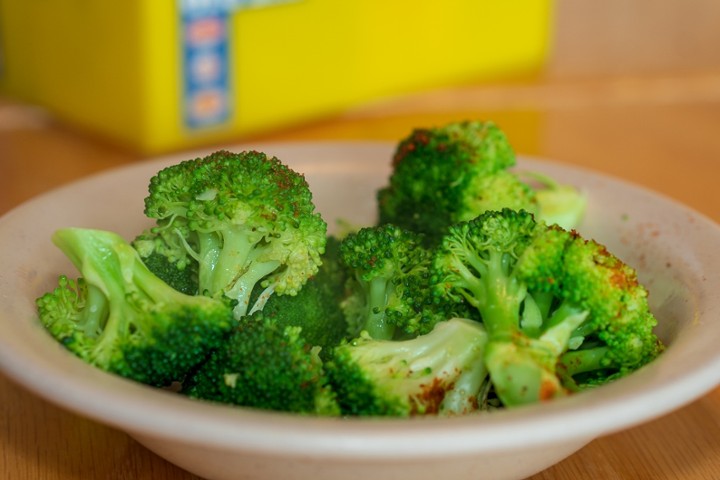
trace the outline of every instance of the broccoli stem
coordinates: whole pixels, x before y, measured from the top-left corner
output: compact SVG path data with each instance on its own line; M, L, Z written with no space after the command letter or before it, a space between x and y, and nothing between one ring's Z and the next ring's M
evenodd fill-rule
M490 340L485 357L488 369L497 394L505 406L512 407L550 399L564 394L564 390L554 372L553 358L545 348L543 344L531 339L520 337L515 342L509 341L496 341Z
M520 321L520 329L526 335L532 338L538 338L541 334L547 318L549 317L554 298L553 294L549 292L542 292L534 291L527 293L522 303L522 311Z
M97 259L85 257L84 261L83 270L86 280L94 285L103 286L97 290L108 299L104 303L108 309L108 316L103 329L98 339L97 346L92 360L100 364L106 364L110 362L110 356L114 353L116 340L127 331L129 323L133 321L135 315L133 311L127 307L126 298L126 292L122 285L122 272L128 270L113 262L103 263L103 258ZM106 266L116 268L107 268L107 272L96 274L97 269L103 270ZM110 283L102 279L114 279Z
M532 293L532 297L536 304L538 308L543 319L548 318L553 302L555 298L554 294L549 292L541 292L535 291Z
M502 335L492 337L488 353L488 365L499 396L505 404L511 406L545 400L563 394L564 390L555 373L556 360L568 349L568 344L580 325L584 323L588 316L588 312L577 307L568 302L563 302L550 316L542 328L542 334L536 338L532 338L523 333L512 332L508 329L502 331ZM508 338L508 331L512 336Z
M201 292L213 296L221 292L226 296L238 302L233 311L234 317L239 319L245 316L250 309L250 297L254 287L265 277L279 268L282 262L275 260L259 261L264 251L262 243L262 235L258 233L253 234L249 233L246 228L224 229L220 234L214 233L198 233L198 240L200 252L199 273L199 286ZM263 300L272 293L273 288L267 288L268 295Z
M93 355L91 359L93 363L104 365L111 363L111 357L116 351L116 340L122 336L126 335L127 327L133 320L135 316L132 311L117 304L117 299L110 299L109 303L110 307L110 311L105 328L99 338Z
M222 243L215 267L213 277L213 293L225 290L230 290L240 271L240 276L244 276L243 272L245 268L251 261L250 257L260 241L260 237L254 239L250 238L246 227L241 228L232 228L226 229L221 232L222 238Z
M394 333L394 329L387 321L385 307L394 287L391 282L382 277L378 277L371 280L367 286L368 292L368 302L367 307L368 311L366 316L367 320L364 326L364 330L369 334L371 338L378 339L388 340L392 338Z
M104 327L104 320L107 316L108 310L108 302L106 297L102 291L93 285L87 285L86 307L82 310L83 314L83 319L81 323L83 326L83 331L86 336L90 338L97 338L101 333Z
M136 253L132 251L127 251L128 255L126 268L132 271L132 275L133 283L145 297L143 300L148 300L153 303L166 303L179 305L187 302L188 296L174 289L167 289L168 285L147 268L142 262L137 259Z
M507 254L499 252L491 252L485 266L485 272L481 272L481 276L479 284L482 288L474 292L475 298L484 299L478 306L484 324L492 341L511 341L520 330L520 306L526 295L526 290L523 284L511 275L509 270Z
M550 348L554 356L558 357L568 349L568 344L579 327L584 323L588 316L589 312L574 306L568 302L563 302L558 309L554 311L546 323L546 327L544 333L538 338Z
M248 269L243 272L232 285L230 289L225 292L225 295L237 301L237 305L233 308L233 315L238 320L246 315L249 309L249 304L252 291L256 284L260 283L262 279L277 269L282 264L278 261L273 260L265 262L253 262Z
M535 338L539 336L543 323L545 317L542 312L541 307L535 299L534 295L528 294L522 304L522 312L520 320L520 329L527 336Z
M216 286L215 273L219 255L222 247L220 239L218 235L214 233L198 233L198 248L199 252L197 257L198 263L198 281L199 291L203 294L208 294L213 295L219 291Z
M89 237L81 234L75 229L64 229L56 232L52 237L53 241L83 275L87 284L97 286L89 291L93 295L88 299L93 303L88 310L98 310L92 314L100 316L102 310L106 309L109 313L104 329L98 338L98 345L93 361L97 360L101 363L106 363L109 359L104 355L111 355L113 351L113 343L121 331L125 330L126 321L133 316L131 312L125 312L125 290L122 284L123 279L128 275L132 275L132 267L127 265L128 252L118 249L116 258L114 249L117 245L110 243L114 240L103 237ZM134 249L127 247L132 250L132 254L136 255ZM107 300L102 300L103 295Z
M602 369L608 367L604 360L609 352L609 348L605 346L597 347L566 352L560 357L559 364L562 368L563 373L571 377L578 374Z

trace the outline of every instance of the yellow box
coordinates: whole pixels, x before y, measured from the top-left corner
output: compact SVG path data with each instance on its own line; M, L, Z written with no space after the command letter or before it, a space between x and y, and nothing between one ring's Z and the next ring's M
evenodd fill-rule
M401 0L126 0L117 3L110 0L0 0L0 87L6 93L44 106L60 119L148 154L220 141L328 115L369 100L412 91L485 78L510 77L536 72L543 65L549 48L552 0L447 0L441 1Z

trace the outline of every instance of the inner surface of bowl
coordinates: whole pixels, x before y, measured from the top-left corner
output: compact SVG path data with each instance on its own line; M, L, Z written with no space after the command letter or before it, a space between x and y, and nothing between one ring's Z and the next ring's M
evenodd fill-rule
M163 167L204 153L199 152L179 157L167 157L94 176L41 196L14 210L0 220L3 268L0 272L0 291L3 307L0 317L0 365L11 378L65 408L127 431L160 454L190 470L214 478L230 478L223 467L208 469L207 463L236 458L235 466L257 474L257 478L279 478L258 473L280 474L270 466L284 464L295 478L331 478L332 467L360 468L357 472L382 478L396 478L393 465L422 460L416 479L436 476L452 459L462 466L455 478L470 478L479 471L495 471L493 478L518 478L539 471L575 451L591 439L654 418L695 399L720 382L720 351L715 347L720 331L720 305L716 295L720 282L720 258L714 254L720 239L718 226L706 218L662 196L605 176L537 159L521 157L517 168L545 173L562 182L573 184L587 192L589 205L585 221L577 228L582 235L599 241L638 270L641 281L649 288L651 307L659 320L658 334L669 347L659 359L631 376L596 390L544 404L461 418L394 420L320 419L244 409L195 401L109 375L79 361L48 336L36 321L34 299L52 288L59 274L73 274L73 267L49 241L55 229L70 226L111 229L130 239L151 223L143 217L143 202L150 177ZM334 231L336 219L363 226L375 220L375 191L388 181L392 145L382 143L254 144L236 148L261 150L276 156L307 176L318 208ZM519 452L538 452L544 449L548 454L522 457Z

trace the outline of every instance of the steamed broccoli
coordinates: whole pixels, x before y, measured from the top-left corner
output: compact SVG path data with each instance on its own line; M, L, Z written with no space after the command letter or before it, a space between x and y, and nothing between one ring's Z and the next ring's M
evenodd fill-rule
M436 323L430 332L411 339L398 341L373 339L364 332L357 338L337 347L327 368L342 414L354 416L378 416L457 415L476 411L484 400L481 396L486 392L487 372L483 359L487 336L482 324L471 320L455 318Z
M136 250L149 270L178 291L190 295L196 295L198 291L198 264L193 258L189 257L184 249L179 249L172 245L166 244L165 237L147 230L132 241L132 245ZM179 257L173 256L179 252Z
M334 237L329 237L318 273L309 279L296 296L282 295L274 295L269 298L262 311L265 317L275 319L279 325L301 327L303 338L312 345L322 347L321 357L344 338L348 332L348 325L341 304L346 296L347 269L340 259L340 241ZM260 292L253 292L253 300Z
M423 245L423 236L390 224L375 227L366 227L348 235L340 245L341 258L349 270L348 295L342 306L348 320L350 337L356 336L362 331L366 331L370 337L377 339L388 339L412 336L430 331L437 321L445 320L456 313L448 308L457 306L449 302L435 302L429 287L431 253Z
M197 262L199 293L210 296L224 295L237 301L234 312L237 319L260 309L273 293L294 295L317 270L325 246L327 225L315 210L308 184L302 175L294 171L275 158L255 151L236 153L220 151L203 158L185 161L162 170L150 180L149 194L145 200L145 214L158 222L150 233L162 237L162 255L169 257L170 263L183 265ZM260 286L265 290L252 307L248 302L254 286Z
M459 122L432 129L417 129L398 145L388 186L378 191L379 224L346 232L341 239L327 236L327 225L315 209L305 177L276 159L259 152L219 152L164 168L151 179L144 213L156 223L129 243L112 232L74 228L58 230L52 239L81 272L77 281L61 275L56 288L36 300L40 319L52 336L83 360L107 371L158 387L178 382L189 397L248 407L327 416L386 416L457 415L500 406L516 406L586 390L624 376L653 360L664 348L653 332L656 322L635 271L596 242L561 227L577 225L584 213L585 198L575 189L538 174L522 176L510 170L516 158L503 133L491 122Z
M582 195L574 189L563 188L564 196L549 196L547 192L553 192L549 185L542 188L543 193L539 198L536 191L509 169L516 164L515 154L503 132L493 122L465 121L447 124L441 127L417 129L399 143L393 158L393 167L388 185L378 191L379 224L392 223L411 230L425 233L430 243L434 244L450 225L472 219L484 212L506 208L529 211L545 221L545 213L552 213L551 221L572 218L556 214L558 210L583 211L584 203ZM577 226L564 224L565 228Z
M594 241L582 239L577 233L536 222L529 212L505 209L486 213L473 220L453 225L444 237L433 261L433 281L437 295L472 305L478 311L489 336L485 359L496 393L505 406L513 406L552 398L613 380L639 368L657 356L663 347L653 332L656 322L647 305L647 292L639 283L635 272Z
M231 307L225 302L206 297L191 296L178 292L149 271L133 248L121 237L111 232L67 227L54 233L53 241L68 257L82 274L76 281L61 275L56 289L37 299L40 320L53 337L83 360L104 370L154 386L165 386L175 381L182 381L187 372L205 359L209 352L221 344L234 324Z
M207 400L259 408L326 415L338 415L339 411L332 392L327 385L322 363L347 334L347 324L340 306L345 290L346 271L339 259L339 240L330 236L318 273L309 279L296 296L271 296L262 310L244 318L227 343L217 350L210 360L191 376L185 386L186 393L190 396Z
M213 353L211 358L189 377L182 390L190 397L234 405L289 412L334 416L340 414L334 393L327 384L327 378L319 352L319 348L308 343L303 336L302 327L281 324L277 317L267 317L264 311L259 311L244 318L224 345Z

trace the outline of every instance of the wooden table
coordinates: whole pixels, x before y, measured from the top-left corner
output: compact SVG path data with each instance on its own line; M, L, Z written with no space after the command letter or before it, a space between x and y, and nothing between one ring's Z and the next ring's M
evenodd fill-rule
M430 126L465 118L494 119L506 131L518 152L547 157L563 163L577 165L614 175L661 192L720 222L720 196L718 192L720 149L720 72L710 71L676 76L620 77L582 81L540 80L510 85L471 86L409 96L356 109L342 115L240 141L325 140L396 140L417 126ZM122 433L58 409L0 376L0 479L99 479L172 480L196 478L152 454ZM720 479L720 388L676 412L636 428L596 440L565 461L532 478L537 479ZM36 194L96 171L142 161L141 157L70 130L37 113L0 99L0 215Z

